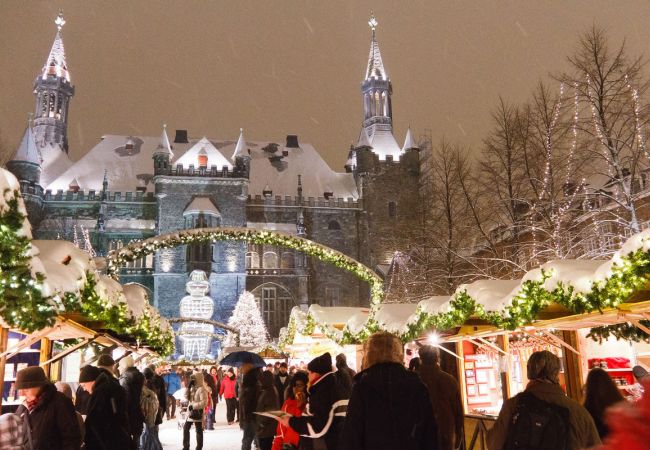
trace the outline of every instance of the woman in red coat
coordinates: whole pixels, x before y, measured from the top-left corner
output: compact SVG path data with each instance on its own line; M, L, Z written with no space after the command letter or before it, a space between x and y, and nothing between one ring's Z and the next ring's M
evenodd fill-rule
M308 377L306 372L298 371L294 375L286 392L287 397L281 409L295 417L301 416L307 402L306 388ZM281 450L284 444L291 444L298 450L299 436L294 430L279 423L277 427L275 438L273 442L272 450Z
M224 377L222 378L219 390L219 394L225 399L227 408L227 421L230 426L235 421L235 412L237 408L236 379L233 368L229 368Z

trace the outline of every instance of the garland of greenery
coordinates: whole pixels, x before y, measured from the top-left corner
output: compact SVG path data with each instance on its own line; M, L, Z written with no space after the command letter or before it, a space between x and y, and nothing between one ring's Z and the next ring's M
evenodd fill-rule
M607 326L596 327L591 329L587 336L593 340L601 343L611 337L621 340L637 342L642 342L650 343L650 335L649 335L634 325L626 322ZM640 323L646 327L650 327L650 321L646 320L641 320Z
M26 216L20 211L20 196L18 191L6 189L3 194L6 205L0 209L0 315L10 326L31 332L50 326L54 323L56 315L55 305L42 295L43 274L39 273L33 278L30 266L31 254L30 238L20 234Z
M142 241L132 243L110 254L107 259L107 271L109 275L117 279L119 269L129 262L153 253L160 249L176 247L182 245L222 241L241 241L252 244L274 245L293 249L352 273L358 278L369 283L370 287L371 304L379 304L383 298L383 282L374 271L357 261L340 252L307 239L276 232L241 228L203 228L205 229L182 230L174 234L153 237Z

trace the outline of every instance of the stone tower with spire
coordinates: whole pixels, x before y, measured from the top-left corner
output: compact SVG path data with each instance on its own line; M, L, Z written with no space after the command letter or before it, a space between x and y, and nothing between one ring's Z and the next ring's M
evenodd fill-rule
M421 216L419 194L419 180L420 168L419 153L409 127L404 141L404 145L400 147L393 135L392 84L384 66L377 38L378 20L372 15L368 23L371 29L371 42L369 56L364 79L361 85L364 115L361 129L357 140L350 150L345 169L354 174L360 196L362 198L365 217L363 224L367 242L372 242L373 246L367 246L363 261L373 268L388 266L396 250L405 251L421 223Z
M75 91L74 87L71 83L70 75L67 66L61 30L65 23L61 12L55 20L57 32L49 54L41 72L37 76L34 82L34 92L36 99L34 125L34 136L36 144L40 147L45 147L46 145L59 146L62 151L68 152L67 128L69 103Z

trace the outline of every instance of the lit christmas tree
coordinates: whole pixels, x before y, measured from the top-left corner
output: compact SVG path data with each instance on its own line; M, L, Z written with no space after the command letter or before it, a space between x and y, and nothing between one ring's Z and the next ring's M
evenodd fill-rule
M230 331L224 342L225 346L258 347L266 346L268 343L268 334L256 301L252 293L247 291L243 291L239 298L232 315L228 321L228 325L239 331L238 337Z

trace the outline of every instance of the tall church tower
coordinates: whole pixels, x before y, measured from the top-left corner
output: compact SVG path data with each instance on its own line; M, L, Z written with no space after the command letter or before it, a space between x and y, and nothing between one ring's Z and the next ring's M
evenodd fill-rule
M46 145L59 146L63 151L68 152L67 128L69 102L75 90L71 83L70 76L67 66L61 30L65 23L62 13L59 14L55 21L57 32L49 55L41 72L36 78L34 84L34 92L36 99L34 122L34 138L38 147L45 147Z
M390 79L385 70L376 36L376 31L378 23L373 14L368 22L372 31L372 37L368 62L365 78L362 84L362 89L364 109L364 119L363 126L369 136L375 135L375 131L380 130L392 132L392 107L391 103L392 87Z
M419 175L420 171L419 152L413 141L410 128L407 132L404 145L400 147L393 134L392 113L392 85L384 67L376 35L378 23L373 14L368 23L372 32L369 58L361 88L363 101L364 119L356 145L350 150L346 170L354 174L363 205L365 219L362 232L368 242L373 244L364 249L367 253L362 255L362 260L372 268L382 270L387 268L396 252L407 253L418 234L421 221L421 204L419 196Z

